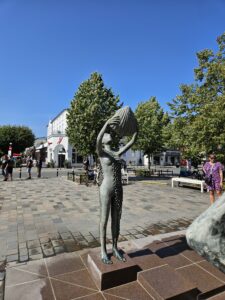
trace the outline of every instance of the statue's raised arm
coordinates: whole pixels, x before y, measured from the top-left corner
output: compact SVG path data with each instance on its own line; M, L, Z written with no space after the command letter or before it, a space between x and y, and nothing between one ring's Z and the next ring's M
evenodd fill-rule
M137 138L138 132L135 132L132 137L131 140L118 151L118 155L120 156L130 149L135 142Z

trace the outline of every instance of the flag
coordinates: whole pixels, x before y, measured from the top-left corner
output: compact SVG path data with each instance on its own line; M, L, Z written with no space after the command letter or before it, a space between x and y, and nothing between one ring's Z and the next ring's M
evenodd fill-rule
M63 139L63 137L59 137L59 139L57 143L58 144L60 144Z

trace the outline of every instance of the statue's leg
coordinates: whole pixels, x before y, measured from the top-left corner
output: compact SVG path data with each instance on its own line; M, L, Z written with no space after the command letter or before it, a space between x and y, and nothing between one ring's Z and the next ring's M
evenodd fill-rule
M118 237L119 239L120 227L120 222L122 210L122 199L121 202L121 206L119 209L115 204L114 198L111 206L111 221L112 239L112 248L113 254L118 260L123 261L125 262L126 260L123 256L119 251L117 247Z
M100 234L101 254L101 258L104 264L112 264L112 262L109 258L107 254L106 247L106 239L107 225L109 216L111 197L110 199L110 194L105 188L103 185L101 185L100 190Z

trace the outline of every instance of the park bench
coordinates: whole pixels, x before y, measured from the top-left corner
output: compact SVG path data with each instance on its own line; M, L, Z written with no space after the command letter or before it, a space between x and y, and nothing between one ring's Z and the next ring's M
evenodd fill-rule
M174 183L176 182L179 183L177 184L182 183L190 185L200 185L201 189L202 194L203 193L205 185L205 182L202 180L195 179L182 177L174 177L174 179L173 177L171 181L172 185L172 189L174 187Z
M68 172L67 175L67 179L72 180L74 182L76 182L80 184L84 183L86 184L88 182L87 175L86 173L75 173L73 170L72 172Z
M80 184L85 183L83 184L88 184L89 180L88 179L88 175L84 173L79 173L81 174L75 174L75 182L76 182Z
M67 172L67 179L70 180L75 181L75 172Z
M173 176L173 170L169 170L167 169L168 170L164 170L160 169L162 170L158 170L158 176L168 175L166 176L170 175Z

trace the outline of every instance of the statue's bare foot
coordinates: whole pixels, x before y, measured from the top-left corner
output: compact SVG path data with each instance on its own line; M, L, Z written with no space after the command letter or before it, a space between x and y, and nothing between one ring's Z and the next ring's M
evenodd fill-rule
M104 264L112 264L113 262L108 258L107 254L103 254L105 255L102 255L101 259Z
M126 262L126 259L122 256L124 255L120 254L121 253L117 250L119 249L113 248L113 256L117 258L117 259L121 261Z

